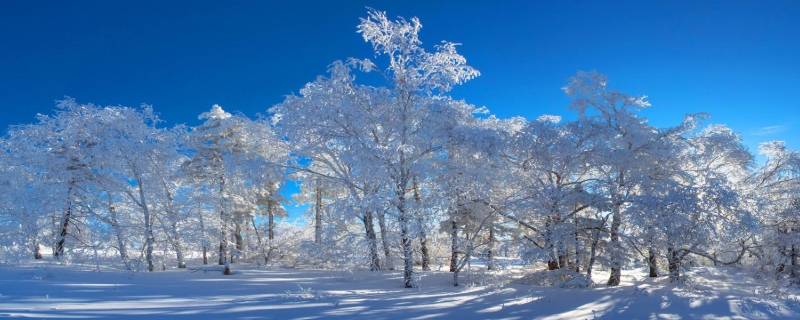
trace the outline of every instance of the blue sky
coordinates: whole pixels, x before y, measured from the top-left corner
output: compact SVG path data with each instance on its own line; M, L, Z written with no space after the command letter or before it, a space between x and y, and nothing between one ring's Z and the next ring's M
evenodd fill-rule
M33 121L34 114L51 112L54 101L68 94L82 102L133 105L151 103L167 123L197 124L197 115L215 103L253 117L323 72L331 61L348 57L372 57L370 49L354 31L367 6L386 11L392 16L418 16L423 22L422 40L430 46L444 39L464 44L460 50L483 75L454 91L453 95L489 108L499 116L557 114L570 118L567 100L559 89L576 70L596 70L608 75L612 86L629 93L648 95L654 106L645 113L656 126L676 124L686 112L710 112L714 123L726 123L740 133L752 149L760 141L781 139L794 148L800 147L800 13L800 2L794 1L480 1L338 1L180 2L146 1L128 3L112 1L2 1L0 9L0 127Z

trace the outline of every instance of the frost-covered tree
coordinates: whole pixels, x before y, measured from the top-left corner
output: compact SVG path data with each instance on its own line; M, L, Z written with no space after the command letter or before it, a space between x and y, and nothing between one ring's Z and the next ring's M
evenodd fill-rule
M289 141L303 146L303 155L327 164L328 168L343 185L350 190L350 196L363 213L359 214L365 226L372 270L379 268L376 233L373 224L376 207L370 204L383 203L387 193L379 191L386 188L392 196L391 204L398 220L404 264L404 286L413 287L412 226L418 223L412 211L414 179L423 180L421 169L442 149L442 145L447 139L443 133L458 119L457 103L444 95L453 87L477 76L478 72L466 64L465 58L456 52L456 44L444 42L432 53L424 49L418 35L422 25L417 18L390 20L383 12L371 10L358 26L358 31L373 48L376 54L387 59L387 66L381 70L389 83L386 87L375 87L355 84L350 70L355 66L365 71L379 70L372 61L351 59L347 63L337 62L332 65L330 78L321 78L305 87L299 97L291 97L273 110L277 116L278 126L286 128ZM300 132L305 133L304 137L298 138Z
M385 90L388 94L387 103L377 106L388 110L377 113L382 116L377 124L373 154L386 172L395 195L394 204L396 208L400 230L404 264L404 286L413 287L413 272L410 231L411 217L408 200L414 177L422 175L419 170L424 167L424 161L431 159L446 144L446 130L455 125L454 121L459 119L460 104L450 100L445 94L455 85L461 84L479 75L478 71L466 64L466 59L456 52L456 43L444 42L436 47L436 51L430 52L423 48L418 35L422 25L417 18L390 20L385 13L372 10L367 17L361 19L358 30L366 41L372 45L376 54L385 56L389 61L384 73L392 84Z
M91 105L80 105L72 99L66 99L58 102L56 112L52 115L38 115L38 122L34 124L16 126L9 131L8 142L11 156L16 163L25 164L38 180L48 183L50 191L61 196L61 213L57 216L58 224L56 228L53 249L53 256L59 259L63 257L69 236L76 222L82 217L76 209L78 205L80 188L94 179L92 169L95 164L94 151L100 140L92 131L92 123L96 121L98 107Z
M167 131L156 128L157 118L149 105L140 110L124 107L106 107L98 111L98 120L92 124L95 128L94 132L99 140L94 157L99 163L95 169L98 183L103 191L95 193L105 193L108 200L107 208L111 227L117 230L121 228L117 219L113 201L114 195L122 195L137 208L143 220L145 262L149 271L155 271L153 252L155 248L156 222L161 220L162 216L156 206L157 201L162 197L171 197L164 188L164 177L169 174L166 166L176 165L178 157L174 137ZM169 230L172 244L179 242L174 230ZM179 265L184 263L179 245L177 249ZM175 219L174 215L168 215L163 218ZM124 250L125 245L120 242L120 249ZM127 258L123 253L123 260Z
M315 81L308 84L301 90L299 96L290 96L282 103L272 108L277 129L279 133L287 138L295 154L312 162L305 166L297 165L298 169L314 179L323 179L329 184L338 186L346 192L346 196L337 198L337 207L348 208L342 211L347 217L359 219L364 226L366 242L370 258L369 269L374 271L380 269L374 220L375 209L370 201L382 184L379 167L370 151L374 140L370 135L370 127L364 124L374 123L373 105L379 103L387 95L381 90L355 84L351 67L369 68L371 63L352 60L346 63L338 61L331 64L329 77L320 77Z
M626 222L627 210L632 202L647 169L657 164L657 158L651 156L651 152L656 148L655 142L659 139L658 131L647 123L646 119L638 115L638 111L650 106L645 96L632 96L609 89L606 76L593 72L580 72L572 78L563 90L573 99L572 106L578 113L580 126L590 130L589 134L595 142L591 162L594 170L597 187L603 197L603 206L609 208L610 214L609 243L608 252L611 271L607 285L619 285L623 265L627 257L622 239L622 229Z
M552 116L541 116L535 121L528 122L518 131L509 136L508 146L503 155L504 161L515 174L511 176L517 189L514 199L514 210L512 214L514 219L527 222L523 226L530 242L547 260L547 269L552 270L570 267L575 270L580 270L580 256L582 251L578 238L581 226L577 223L582 212L594 205L599 199L589 190L595 190L596 179L591 160L597 141L593 140L591 128L584 127L578 122L559 124L560 118ZM573 251L573 259L568 258Z
M772 141L761 144L760 149L761 154L767 158L765 164L756 170L750 180L753 194L753 206L762 229L758 239L761 244L760 250L756 251L762 265L770 267L777 273L779 278L785 277L796 283L800 283L800 231L800 183L800 153L787 148L783 141Z
M218 219L219 227L219 247L218 260L220 265L225 265L223 274L230 274L229 246L231 231L237 225L232 216L230 198L226 185L232 183L229 180L241 177L240 173L251 173L255 170L267 170L281 168L282 163L288 155L285 144L276 137L265 123L251 120L245 117L231 114L223 110L221 106L215 104L209 112L201 114L199 118L206 121L199 126L192 129L189 135L189 145L195 154L183 164L187 173L205 186L216 190L216 206L219 213Z
M434 203L445 216L439 219L441 230L450 236L450 270L453 274L453 285L459 285L459 274L477 254L478 250L485 249L490 253L488 261L491 267L491 252L495 243L494 233L499 224L500 218L508 209L509 199L513 197L513 188L507 184L510 171L504 171L501 153L506 145L503 138L519 129L518 119L504 121L490 117L484 120L473 118L469 121L463 121L461 125L448 133L448 141L444 146L446 156L437 158L432 167L426 170L432 176L433 192L438 200ZM463 106L470 112L481 111L470 106Z

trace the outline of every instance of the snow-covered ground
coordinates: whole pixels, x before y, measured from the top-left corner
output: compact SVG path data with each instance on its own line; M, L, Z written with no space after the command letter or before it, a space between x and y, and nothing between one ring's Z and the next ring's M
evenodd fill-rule
M420 288L401 289L402 275L398 272L379 273L284 269L263 270L239 266L234 275L225 277L215 270L192 269L150 273L131 273L115 271L96 272L73 266L40 265L0 266L0 318L15 317L78 319L339 319L678 319L800 319L800 299L796 292L777 294L761 281L731 269L698 268L692 271L692 281L678 288L664 285L664 279L651 280L625 274L623 286L612 288L569 289L536 287L514 279L509 273L464 275L463 281L474 285L455 287L450 286L451 274L444 272L425 273L419 280ZM600 271L595 280L599 282L604 275Z

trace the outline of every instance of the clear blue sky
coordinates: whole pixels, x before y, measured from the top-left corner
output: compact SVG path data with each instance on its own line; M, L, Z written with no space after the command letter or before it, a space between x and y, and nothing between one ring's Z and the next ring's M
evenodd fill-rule
M713 114L712 122L731 125L753 149L760 140L785 139L793 149L800 146L800 1L442 1L264 1L252 2L206 1L177 2L167 1L2 1L0 9L0 127L33 121L34 114L51 112L54 100L69 95L83 102L133 105L151 103L168 123L197 123L196 116L216 103L253 117L323 72L331 61L352 56L372 57L370 49L354 31L367 6L386 11L392 16L418 16L423 22L422 40L429 45L445 40L462 43L461 51L483 75L456 90L453 94L475 104L488 106L498 116L556 114L569 117L568 102L559 89L576 70L596 70L608 75L613 86L629 93L649 95L654 107L646 113L659 127L677 123L685 113L704 111Z

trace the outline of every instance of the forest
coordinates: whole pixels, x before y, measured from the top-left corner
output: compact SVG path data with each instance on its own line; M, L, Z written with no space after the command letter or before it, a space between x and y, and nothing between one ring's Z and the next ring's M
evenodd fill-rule
M393 283L406 289L425 285L421 273L449 272L449 286L463 286L465 274L525 266L523 276L537 275L551 286L578 288L620 285L622 274L639 270L678 286L690 280L689 269L705 266L751 271L783 287L796 287L800 280L800 153L779 141L763 141L756 153L748 149L734 129L712 122L711 115L697 112L668 127L654 127L641 112L651 106L646 96L619 92L602 73L580 70L561 88L571 101L563 110L571 116L542 115L535 119L497 117L488 109L451 96L451 89L481 75L458 51L459 44L445 41L426 47L420 39L421 22L417 19L392 18L382 11L369 10L357 26L358 35L374 50L374 57L332 61L327 70L255 119L214 105L198 116L201 124L165 126L154 106L97 105L68 97L58 101L51 114L40 114L30 123L11 126L0 141L0 261L5 265L39 260L140 273L202 268L234 277L241 266L401 272ZM294 220L287 216L292 206L304 209ZM601 282L591 280L597 270L608 272Z

